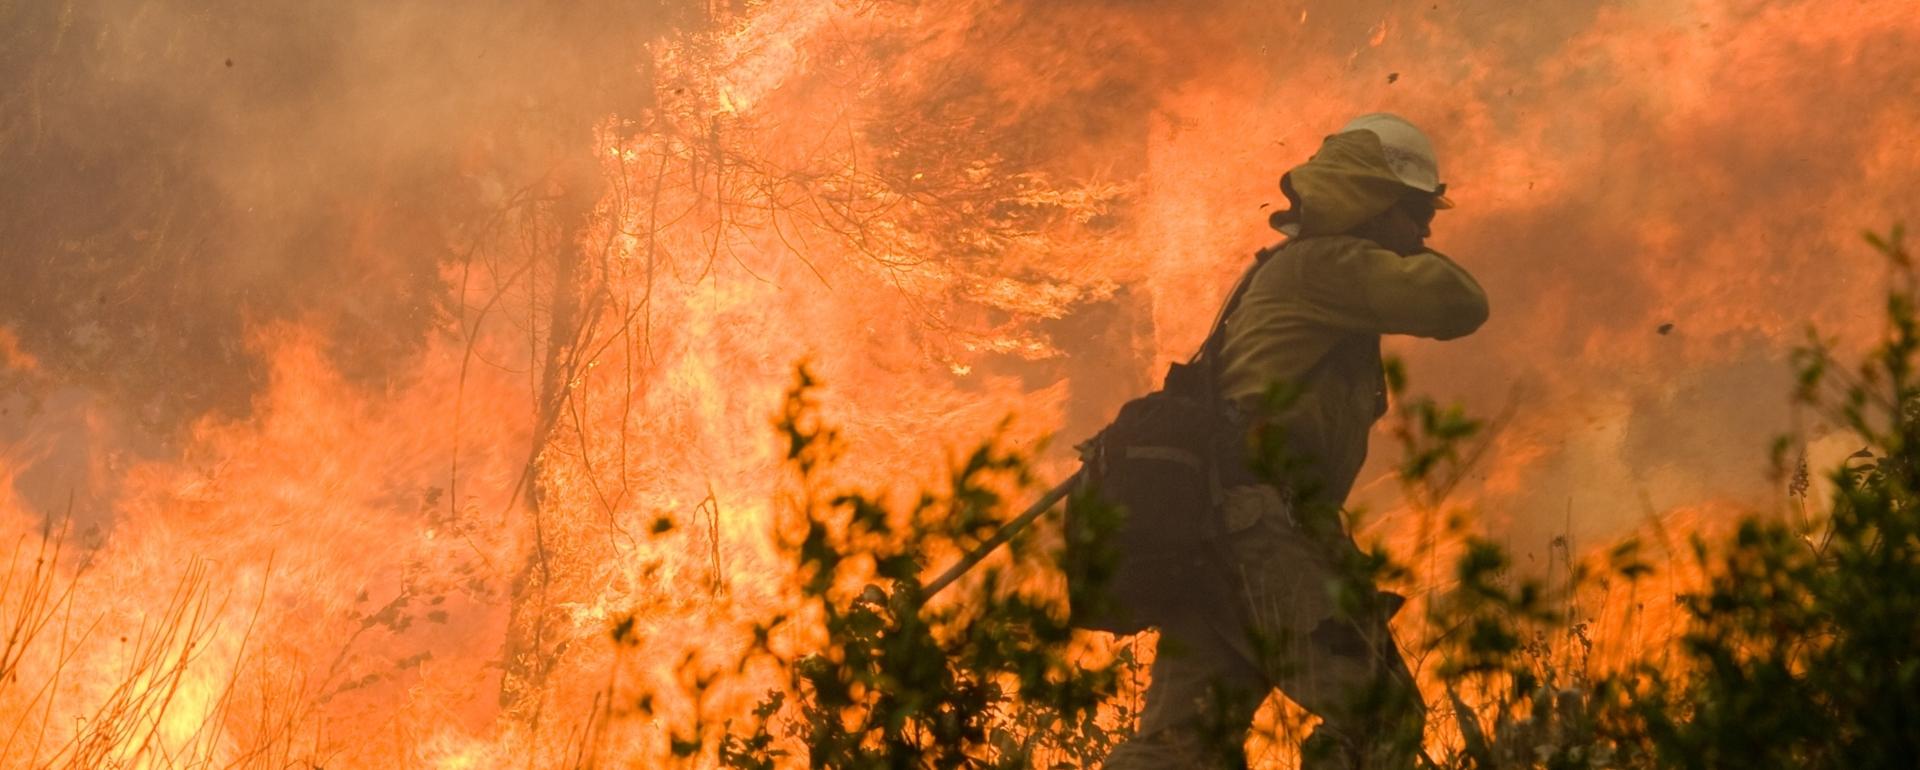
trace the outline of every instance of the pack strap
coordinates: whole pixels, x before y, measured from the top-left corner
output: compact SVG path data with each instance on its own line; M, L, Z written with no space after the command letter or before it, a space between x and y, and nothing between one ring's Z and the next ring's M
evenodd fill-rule
M1207 337L1186 363L1192 365L1207 360L1217 361L1224 346L1225 327L1233 312L1237 310L1245 294L1249 290L1258 271L1288 244L1284 242L1260 250L1255 254L1254 263L1241 275L1218 312Z
M1222 447L1234 425L1226 411L1227 405L1221 397L1219 388L1220 366L1225 340L1226 324L1243 299L1261 268L1273 261L1273 256L1285 247L1287 241L1256 252L1254 264L1245 271L1223 304L1207 338L1188 363L1189 367L1199 366L1204 393L1213 401L1213 408L1207 410L1208 419L1203 428L1208 436L1206 456L1203 463L1211 506L1216 515L1206 525L1213 536L1224 535L1224 525L1221 515L1226 499L1222 468L1223 464Z
M956 564L918 589L922 604L953 583L990 554L1067 496L1081 481L1081 472L1076 472L1051 489L1019 516L1005 524L988 539L965 554ZM1189 360L1188 365L1205 362L1204 374L1207 393L1217 393L1215 363L1224 344L1224 328L1227 320L1238 305L1260 267L1271 261L1271 257L1283 247L1284 243L1257 251L1254 264L1243 274L1220 311L1206 340ZM1169 461L1206 469L1215 504L1222 500L1217 456L1200 457L1187 450L1170 447L1139 446L1127 449L1129 457ZM1207 430L1217 430L1223 415L1215 414ZM1210 448L1208 454L1217 455L1217 448Z
M1136 445L1127 447L1122 452L1127 459L1142 459L1176 463L1198 470L1205 467L1205 460L1199 455L1181 447Z

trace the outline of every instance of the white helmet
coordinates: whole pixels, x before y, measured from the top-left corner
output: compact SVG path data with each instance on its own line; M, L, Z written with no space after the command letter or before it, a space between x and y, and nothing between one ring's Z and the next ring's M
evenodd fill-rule
M1436 160L1431 143L1425 134L1404 118L1388 113L1372 113L1356 117L1337 133L1344 133L1362 130L1372 132L1380 139L1388 165L1401 182L1411 188L1434 194L1434 206L1440 209L1450 208L1454 205L1444 194L1444 186L1440 183Z

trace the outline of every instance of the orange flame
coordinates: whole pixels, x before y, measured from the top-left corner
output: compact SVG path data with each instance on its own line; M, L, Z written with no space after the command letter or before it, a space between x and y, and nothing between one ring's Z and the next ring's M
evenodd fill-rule
M0 533L24 556L56 520L74 523L43 600L8 592L0 619L45 618L0 694L5 766L168 766L169 757L325 759L327 768L564 766L591 744L601 764L660 762L675 719L742 712L774 679L760 670L699 702L628 703L648 685L679 682L745 641L744 623L791 591L769 538L780 507L780 471L766 422L799 359L829 383L828 418L845 427L850 483L904 492L936 479L945 457L1015 414L1010 436L1055 477L1071 469L1065 450L1193 349L1244 258L1276 236L1262 228L1277 176L1354 113L1393 109L1429 128L1460 208L1441 219L1436 243L1477 272L1493 297L1495 321L1461 343L1390 342L1425 389L1489 414L1516 407L1455 504L1481 510L1547 567L1589 557L1554 537L1596 547L1655 521L1685 531L1778 502L1759 470L1766 437L1789 426L1783 356L1808 321L1854 345L1871 334L1877 274L1852 234L1913 211L1920 21L1904 3L1718 0L1516 13L1505 4L1457 3L1385 17L1306 3L1257 8L1055 3L855 4L800 0L767 4L654 43L643 63L658 85L648 109L604 117L592 144L576 149L599 181L577 231L556 232L550 213L571 179L499 196L502 226L472 233L442 277L451 310L405 373L371 390L342 374L332 320L255 326L249 347L270 373L246 418L207 416L166 450L130 449L139 406L106 403L77 386L40 411L0 417ZM1683 573L1671 585L1576 598L1614 657L1665 645ZM1401 498L1379 449L1356 502L1396 553L1455 547ZM25 335L0 329L0 387L50 376ZM87 457L70 516L60 506L75 477L48 475L76 444ZM354 259L373 265L386 245L349 237ZM626 648L607 642L627 614Z

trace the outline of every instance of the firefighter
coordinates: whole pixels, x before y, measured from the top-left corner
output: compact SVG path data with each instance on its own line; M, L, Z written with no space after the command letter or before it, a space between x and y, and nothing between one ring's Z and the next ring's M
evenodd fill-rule
M1411 768L1420 746L1425 706L1387 627L1399 597L1375 591L1356 547L1338 515L1365 458L1370 428L1387 409L1379 339L1389 333L1448 340L1474 332L1488 316L1487 299L1478 283L1454 261L1424 246L1435 210L1450 208L1429 141L1414 125L1396 115L1372 114L1356 118L1280 181L1291 207L1272 216L1272 225L1290 237L1251 272L1243 296L1227 318L1217 385L1232 417L1234 440L1289 459L1265 476L1239 471L1247 462L1228 463L1223 511L1228 584L1239 595L1201 597L1157 621L1162 631L1139 729L1106 760L1107 770L1233 767L1245 763L1243 748L1255 711L1275 688L1321 720L1301 748L1305 768Z

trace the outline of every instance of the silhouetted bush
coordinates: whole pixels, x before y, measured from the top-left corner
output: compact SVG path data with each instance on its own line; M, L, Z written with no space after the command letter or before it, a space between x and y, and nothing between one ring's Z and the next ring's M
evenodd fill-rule
M1631 539L1602 554L1596 570L1574 570L1561 588L1513 574L1510 555L1490 540L1466 535L1448 588L1426 602L1427 636L1400 640L1437 664L1428 688L1431 765L1467 768L1912 768L1920 754L1920 510L1915 493L1920 431L1915 267L1897 228L1887 237L1868 236L1893 267L1885 337L1861 364L1845 366L1818 336L1795 352L1798 402L1853 432L1866 447L1827 474L1833 489L1823 513L1795 522L1756 514L1743 517L1724 539L1691 536L1686 553L1702 580L1679 597L1685 621L1666 659L1652 653L1597 673L1589 664L1591 627L1556 609L1557 601L1600 580L1642 581L1651 571ZM917 768L1092 767L1120 737L1111 727L1134 716L1112 699L1133 661L1123 653L1087 667L1056 584L1031 576L1060 562L1035 536L1015 539L1015 568L986 566L949 601L928 604L918 591L926 553L954 551L983 540L1005 521L1009 492L1032 486L1025 459L989 440L955 468L949 488L900 511L865 493L827 489L826 472L846 448L818 416L812 379L803 368L778 421L798 490L784 551L801 580L799 605L756 626L756 643L741 662L771 662L787 679L746 721L697 725L675 737L674 750L688 756L713 751L726 767ZM1416 505L1437 506L1478 457L1471 444L1484 425L1463 412L1405 395L1405 373L1393 365L1388 378L1399 404L1403 478ZM1404 581L1411 573L1376 546L1349 560L1355 578ZM1277 455L1277 437L1255 436L1262 472L1271 478L1299 465ZM1809 494L1807 469L1787 470L1791 436L1775 445L1775 460L1793 495ZM767 641L800 625L820 644L803 654L779 653Z

